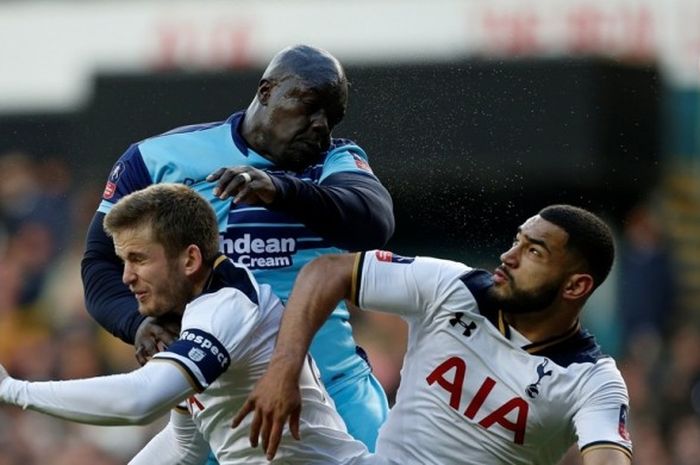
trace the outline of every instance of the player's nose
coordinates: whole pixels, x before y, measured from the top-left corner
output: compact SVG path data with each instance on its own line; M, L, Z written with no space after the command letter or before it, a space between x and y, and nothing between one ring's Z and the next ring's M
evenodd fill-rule
M124 284L129 285L135 282L137 277L137 275L129 264L125 264L124 269L122 275L122 280Z
M330 126L327 113L324 109L320 109L311 115L311 126L314 131L320 134L321 138L327 137L330 133Z
M503 264L509 267L513 267L517 266L517 247L513 246L505 252L501 254L499 258Z

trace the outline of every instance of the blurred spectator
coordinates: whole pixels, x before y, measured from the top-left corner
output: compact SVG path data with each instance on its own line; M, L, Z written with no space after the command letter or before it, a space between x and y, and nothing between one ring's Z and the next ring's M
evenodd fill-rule
M678 417L673 426L670 436L671 440L672 462L673 465L700 465L700 421L696 415L689 414L684 416Z
M98 198L99 187L82 186L82 190L73 193L71 184L72 176L67 166L59 157L38 161L23 153L0 154L0 357L13 374L35 380L92 376L130 369L135 366L132 348L120 342L119 346L89 319L84 308L79 265L85 231L95 209L94 199ZM104 428L90 428L30 413L21 415L7 406L0 409L0 465L76 464L109 465L127 462L163 424L157 423L152 427Z
M20 152L14 152L0 156L0 217L9 235L3 255L3 262L10 263L19 268L22 285L19 297L19 306L27 306L33 304L40 293L46 268L67 238L70 225L66 220L65 215L68 210L69 200L70 175L65 163L56 158L38 164L27 154Z
M658 213L651 203L640 203L629 212L624 223L624 232L618 253L618 301L620 321L624 330L622 334L624 347L638 345L636 339L648 333L653 339L664 334L675 307L675 292L674 269L672 265L671 255L664 240L662 223Z
M669 339L669 356L659 371L658 376L662 381L660 390L656 391L662 395L663 412L660 420L667 430L674 427L678 418L693 413L700 416L700 411L693 411L692 393L700 381L700 329L689 325L680 327Z

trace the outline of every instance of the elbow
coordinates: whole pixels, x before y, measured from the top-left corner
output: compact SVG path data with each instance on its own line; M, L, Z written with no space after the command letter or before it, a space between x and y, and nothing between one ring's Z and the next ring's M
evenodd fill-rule
M377 216L372 217L365 224L364 231L351 239L347 250L361 251L381 248L385 246L394 233L395 225L393 214L391 212L387 215Z
M383 247L393 235L395 230L395 221L392 201L387 191L385 196L380 196L374 204L376 206L371 210L371 215L367 222L367 233L365 237L365 242L361 250L366 250Z

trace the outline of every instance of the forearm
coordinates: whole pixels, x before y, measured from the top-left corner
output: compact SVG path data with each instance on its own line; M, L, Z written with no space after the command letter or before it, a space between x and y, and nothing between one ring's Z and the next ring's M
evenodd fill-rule
M299 373L313 337L332 312L340 300L349 297L352 283L352 273L355 258L354 254L322 256L303 267L298 276L284 312L275 350L270 365L274 365L284 360L284 364L294 373Z
M133 344L136 331L144 318L138 311L136 301L132 294L122 281L123 266L115 254L113 242L104 232L102 228L103 213L96 213L89 228L86 240L86 248L81 264L81 272L84 288L86 308L92 317L103 327L126 343Z
M382 247L392 235L394 230L393 206L390 195L377 179L368 174L348 173L337 173L328 177L322 184L318 185L291 176L270 174L278 194L269 209L282 211L293 216L334 245L349 250L363 250Z
M166 362L152 362L137 370L127 374L64 381L30 382L7 378L0 386L0 401L72 421L101 425L117 425L144 424L152 421L182 400L195 392L178 368Z

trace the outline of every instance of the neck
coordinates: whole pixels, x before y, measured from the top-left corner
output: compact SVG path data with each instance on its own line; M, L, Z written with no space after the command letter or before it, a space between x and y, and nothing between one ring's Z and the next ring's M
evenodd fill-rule
M202 270L194 279L192 291L192 295L189 301L193 300L200 296L209 285L213 276L213 268L209 267Z
M246 111L240 126L240 135L244 140L247 145L260 155L276 164L277 162L267 149L264 134L258 113L258 109L259 103L254 100L249 106Z
M578 311L573 311L570 309L558 307L551 307L540 311L525 313L504 313L504 318L506 322L530 341L534 343L545 340L563 333L568 330L578 322Z

